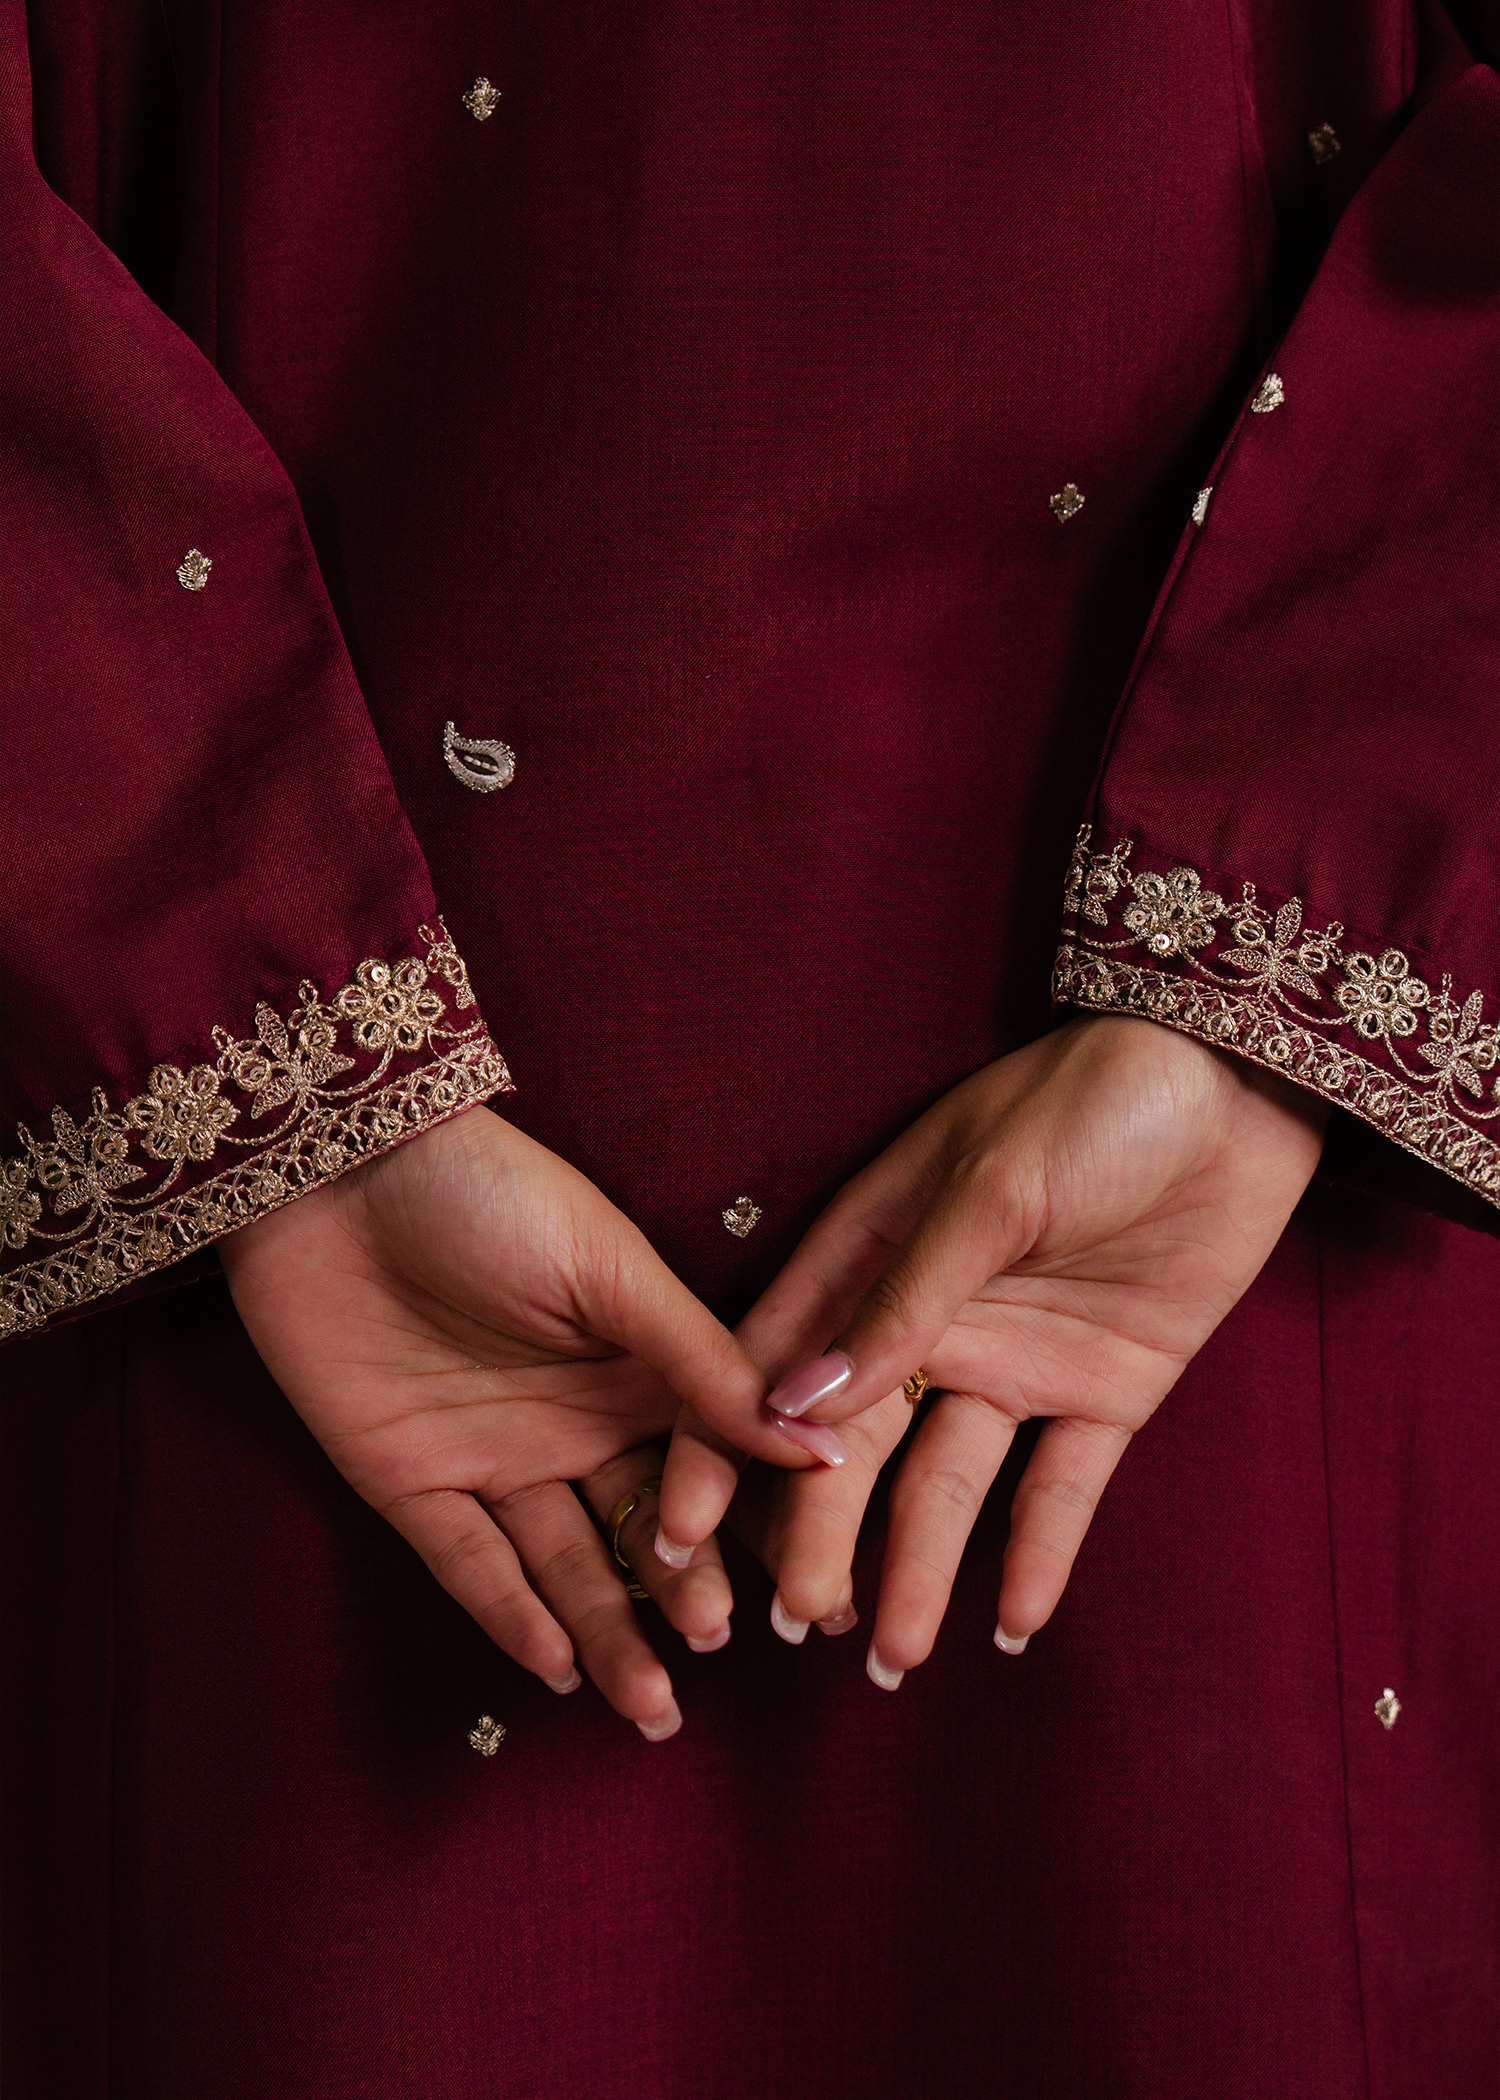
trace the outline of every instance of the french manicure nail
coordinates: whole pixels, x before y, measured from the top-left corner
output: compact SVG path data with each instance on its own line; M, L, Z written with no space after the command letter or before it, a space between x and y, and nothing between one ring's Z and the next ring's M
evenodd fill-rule
M582 1683L582 1677L575 1666L565 1676L556 1678L548 1677L543 1679L549 1688L559 1694L568 1694L577 1689Z
M882 1662L873 1644L868 1651L866 1666L867 1674L876 1686L887 1691L894 1691L901 1685L905 1671L893 1669Z
M792 1617L785 1609L778 1589L773 1598L770 1610L770 1617L773 1628L782 1639L790 1644L799 1645L805 1641L810 1622Z
M658 1558L668 1567L679 1571L689 1565L694 1549L691 1545L682 1545L670 1539L658 1524L654 1542L654 1549Z
M1010 1636L998 1624L994 1635L995 1645L1004 1653L1010 1655L1018 1655L1026 1649L1030 1636Z
M859 1621L858 1611L851 1606L847 1611L836 1617L817 1622L821 1631L827 1636L835 1637L851 1630Z
M674 1699L665 1712L647 1721L638 1721L636 1725L643 1737L652 1742L664 1741L674 1735L682 1727L682 1716Z
M708 1637L700 1639L685 1635L686 1646L694 1653L703 1653L714 1652L726 1645L732 1632L727 1621L717 1632Z
M788 1418L773 1410L771 1418L782 1434L795 1444L831 1466L843 1465L851 1455L848 1448L832 1430L822 1425L808 1423Z
M853 1362L843 1351L834 1350L800 1368L779 1384L768 1397L767 1404L775 1413L792 1418L800 1417L819 1402L841 1392L853 1376Z

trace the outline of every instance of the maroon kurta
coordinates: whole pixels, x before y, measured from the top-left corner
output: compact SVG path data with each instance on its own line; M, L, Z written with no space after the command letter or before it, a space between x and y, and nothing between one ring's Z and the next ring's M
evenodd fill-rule
M1500 1156L1497 775L1500 87L1446 23L1387 0L1092 5L462 9L6 0L0 385L5 503L4 1038L3 1293L12 1581L10 2074L18 2094L179 2099L853 2095L1492 2097L1499 2068L1499 1262L1494 1241L1396 1200L1493 1218ZM1081 812L1057 988L1076 1004L1145 1012L1283 1070L1338 1104L1342 1168L1374 1195L1322 1187L1118 1472L1058 1615L1017 1664L988 1643L1013 1467L986 1508L935 1655L890 1699L867 1686L855 1643L779 1644L747 1567L732 1647L697 1659L664 1634L687 1725L652 1749L586 1692L563 1706L493 1651L319 1454L259 1365L218 1280L165 1290L219 1233L507 1082L515 1120L594 1178L726 1317L748 1305L834 1187L946 1086L1045 1027L1061 893ZM445 725L514 750L514 784L475 794L445 760ZM464 1740L481 1709L511 1729L492 1761ZM764 1217L743 1241L719 1217L746 1192Z

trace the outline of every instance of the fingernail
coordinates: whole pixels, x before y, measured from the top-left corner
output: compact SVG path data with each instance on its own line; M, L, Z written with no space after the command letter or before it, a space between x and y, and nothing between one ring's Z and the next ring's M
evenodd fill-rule
M843 1465L850 1456L849 1450L838 1436L828 1427L787 1418L778 1412L772 1411L771 1419L781 1432L792 1442L831 1466Z
M866 1665L867 1675L876 1686L887 1691L893 1691L900 1687L905 1671L893 1669L882 1662L872 1644L868 1652Z
M773 1597L770 1612L770 1617L773 1628L782 1639L790 1644L799 1645L805 1641L809 1628L809 1622L795 1618L787 1613L778 1590Z
M779 1384L768 1397L767 1404L775 1413L792 1418L800 1417L819 1402L841 1392L853 1376L853 1361L842 1351L835 1350L800 1368Z
M829 1637L835 1637L850 1630L859 1623L859 1615L856 1609L851 1606L846 1612L836 1617L817 1622L820 1630Z
M1004 1653L1011 1655L1018 1655L1026 1649L1030 1636L1010 1636L998 1624L994 1635L995 1645Z
M565 1676L556 1678L547 1677L542 1680L557 1694L568 1694L577 1689L582 1683L582 1677L575 1666Z
M702 1639L685 1636L686 1644L693 1653L703 1653L714 1652L727 1644L732 1633L727 1621L715 1634Z
M693 1546L681 1545L670 1539L658 1524L654 1542L654 1547L657 1557L671 1569L680 1570L688 1566L694 1550Z
M666 1711L648 1721L638 1721L636 1725L643 1737L652 1742L664 1741L674 1735L682 1727L682 1716L674 1699Z

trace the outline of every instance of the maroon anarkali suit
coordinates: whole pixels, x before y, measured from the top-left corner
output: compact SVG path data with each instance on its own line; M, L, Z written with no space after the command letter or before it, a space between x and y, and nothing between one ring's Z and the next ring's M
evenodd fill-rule
M1480 2100L1498 2080L1500 1260L1482 1230L1500 1191L1500 489L1500 83L1441 13L1390 0L828 4L427 5L5 0L0 416L4 429L3 1210L10 1648L8 2100L867 2096ZM784 1647L747 1565L730 1649L697 1659L663 1632L687 1726L654 1749L587 1693L561 1704L495 1651L328 1465L258 1364L208 1252L216 1236L506 1083L505 1113L595 1179L726 1318L748 1306L838 1184L947 1086L1048 1026L1052 993L1077 1007L1146 1013L1280 1071L1335 1104L1327 1166L1263 1274L1125 1458L1056 1618L1014 1664L989 1645L1011 1469L985 1509L935 1654L892 1699L866 1684L859 1641ZM465 1740L485 1709L510 1727L491 1760ZM720 1221L742 1193L764 1214L744 1238ZM513 785L484 778L487 743L515 752Z

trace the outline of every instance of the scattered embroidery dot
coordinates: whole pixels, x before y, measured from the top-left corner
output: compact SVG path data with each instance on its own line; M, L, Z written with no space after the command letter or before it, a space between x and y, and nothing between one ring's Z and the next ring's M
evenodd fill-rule
M507 1729L492 1717L486 1714L481 1716L477 1724L468 1734L468 1742L481 1755L488 1758L494 1755L507 1735Z
M1384 1728L1389 1732L1394 1726L1402 1708L1392 1688L1386 1687L1374 1707L1374 1712Z
M1049 508L1060 523L1067 523L1084 505L1086 499L1076 485L1070 481L1049 499Z
M1267 375L1250 404L1254 414L1269 414L1284 404L1285 390L1280 376L1274 372Z
M1204 523L1213 489L1211 485L1199 491L1192 508L1191 516L1194 527L1200 530Z
M1332 160L1341 151L1341 145L1332 126L1326 122L1307 134L1307 142L1314 163L1321 166Z
M500 92L485 76L478 76L472 87L462 98L463 106L468 110L477 122L485 122L492 116L501 97Z
M489 793L509 785L515 776L515 756L510 747L501 741L490 739L470 740L459 736L451 719L444 726L443 749L445 761L456 778L475 792Z
M186 555L176 571L177 580L185 590L196 593L204 589L212 567L212 560L197 548L192 548Z
M722 1214L722 1221L726 1229L736 1237L745 1238L761 1220L763 1213L748 1196L740 1196Z

